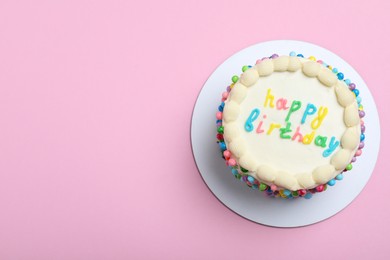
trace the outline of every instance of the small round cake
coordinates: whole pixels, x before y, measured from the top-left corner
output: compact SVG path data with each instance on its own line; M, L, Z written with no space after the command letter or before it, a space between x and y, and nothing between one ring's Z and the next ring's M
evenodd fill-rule
M232 76L232 83L222 95L222 102L217 111L217 138L223 157L234 176L246 183L249 187L260 190L271 196L286 198L302 197L309 198L316 192L322 192L343 178L343 173L352 169L352 163L361 155L365 137L365 127L362 119L365 115L358 90L352 81L344 78L344 74L326 63L311 56L305 59L303 55L292 52L287 56L274 55L258 60L254 66L243 66L241 76Z

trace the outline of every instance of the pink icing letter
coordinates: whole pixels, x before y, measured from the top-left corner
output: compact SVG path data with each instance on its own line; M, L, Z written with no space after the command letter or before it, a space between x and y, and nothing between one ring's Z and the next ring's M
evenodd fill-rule
M293 142L296 138L298 138L298 142L302 142L303 138L303 136L300 132L300 126L298 126L292 138Z

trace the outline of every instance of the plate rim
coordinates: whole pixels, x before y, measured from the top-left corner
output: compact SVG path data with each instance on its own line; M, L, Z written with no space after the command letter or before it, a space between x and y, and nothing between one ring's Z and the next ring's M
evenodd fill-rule
M347 62L338 55L322 47L312 43L294 40L276 40L274 41L270 41L260 42L239 50L231 55L218 65L205 81L201 89L198 93L191 115L190 131L191 149L197 170L206 186L217 200L230 210L241 217L257 224L258 224L270 227L286 228L292 228L306 226L324 221L340 212L350 205L361 193L367 184L371 177L376 165L380 149L380 120L378 111L373 97L367 85L357 71ZM329 53L344 63L348 69L353 71L357 76L357 78L353 77L355 82L360 81L364 84L359 84L359 89L364 88L366 93L364 96L363 104L365 105L366 95L372 100L373 110L369 114L373 113L373 119L377 124L376 130L378 135L377 144L373 149L375 148L375 160L369 162L372 166L369 174L363 185L356 195L342 207L334 213L315 221L312 221L304 224L294 225L277 225L270 223L264 223L247 216L241 212L238 212L230 206L221 198L216 194L213 188L208 182L203 174L201 169L198 164L196 152L194 146L194 124L195 126L194 120L196 113L198 103L202 96L206 90L206 86L212 79L215 73L223 67L228 61L244 52L262 45L271 44L280 44L280 43L289 45L289 49L292 51L296 46L293 45L307 45L300 49L304 49L309 45L313 48L321 50ZM226 175L238 183L229 173L227 167L225 167ZM221 93L224 89L222 88L217 90ZM212 110L210 114L214 116ZM281 53L276 50L275 53ZM219 103L216 103L215 109ZM250 190L246 187L243 188ZM329 60L324 58L324 60Z

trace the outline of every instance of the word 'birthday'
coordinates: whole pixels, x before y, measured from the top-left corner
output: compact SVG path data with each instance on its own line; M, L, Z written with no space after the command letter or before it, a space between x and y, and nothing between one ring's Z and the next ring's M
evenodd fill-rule
M287 111L284 124L277 122L270 122L267 127L264 124L265 119L267 118L267 114L262 115L262 119L257 123L256 132L258 134L266 133L266 135L270 135L274 132L278 130L280 138L285 139L289 139L292 141L296 141L305 145L308 145L314 142L315 145L325 149L322 154L324 158L331 155L339 145L340 143L333 135L330 139L326 136L316 135L316 131L321 125L328 113L328 108L323 106L317 108L314 104L308 103L304 109L303 109L301 100L293 100L288 107L288 100L284 98L280 98L275 101L275 96L271 93L271 89L268 88L264 103L264 107L267 107L275 109L279 111ZM254 108L251 112L246 121L244 127L247 132L251 132L255 129L254 122L261 116L261 110L258 108ZM300 125L294 127L294 132L290 120L291 115L299 111L303 111L303 113L300 121ZM312 131L306 134L301 133L300 126L306 123L310 123Z

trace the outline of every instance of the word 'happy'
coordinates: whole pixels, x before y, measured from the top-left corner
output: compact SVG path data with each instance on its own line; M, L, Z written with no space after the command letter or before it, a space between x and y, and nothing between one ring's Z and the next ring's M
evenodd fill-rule
M314 140L315 145L326 149L322 153L323 157L327 157L331 155L339 145L340 143L333 135L328 142L328 137L320 135L316 135L316 131L321 125L328 113L328 108L323 106L317 108L314 104L308 103L305 108L301 110L302 106L302 102L297 100L293 100L289 108L288 105L288 100L284 98L280 98L275 101L275 97L271 94L271 89L268 89L264 103L264 107L268 107L273 108L279 111L288 111L284 121L285 121L285 125L275 122L271 122L267 128L266 135L271 135L271 133L278 129L280 138L285 139L289 139L293 141L297 140L297 142L307 145L311 144ZM261 113L260 108L254 108L247 119L244 126L247 132L252 132L254 129L254 123L259 117ZM292 114L297 113L297 111L304 111L301 118L300 125L296 127L294 133L291 125L290 118ZM258 124L255 131L257 134L261 134L265 132L263 124L267 116L264 114ZM312 129L310 133L303 135L300 130L300 126L307 122L309 122Z

